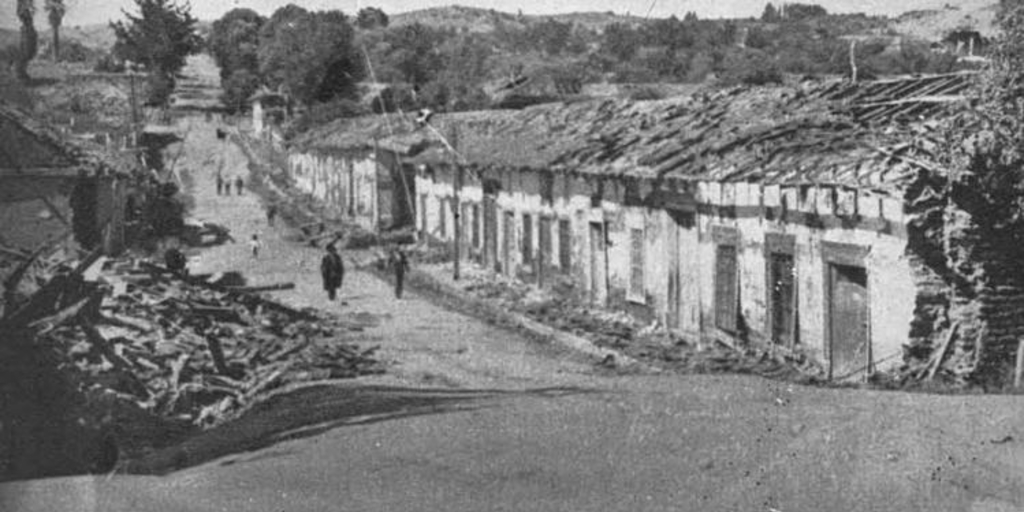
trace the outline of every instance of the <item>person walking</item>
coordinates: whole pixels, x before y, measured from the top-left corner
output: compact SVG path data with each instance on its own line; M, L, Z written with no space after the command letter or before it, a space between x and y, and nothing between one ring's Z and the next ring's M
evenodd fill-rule
M216 179L216 188L218 196L222 195L223 189L224 191L225 181L222 175L218 172Z
M258 258L259 252L262 246L262 244L257 234L253 234L249 242L250 250L253 258Z
M329 300L334 301L337 294L337 290L341 287L344 276L344 267L342 259L333 243L327 245L326 252L321 261L321 274L323 282L323 286L328 295Z
M243 180L241 176L237 176L235 179L236 194L238 195L242 195L243 191L243 184L244 186Z
M389 260L389 264L391 265L395 275L395 295L396 299L401 299L403 291L405 273L408 267L408 259L404 252L399 247L392 250Z

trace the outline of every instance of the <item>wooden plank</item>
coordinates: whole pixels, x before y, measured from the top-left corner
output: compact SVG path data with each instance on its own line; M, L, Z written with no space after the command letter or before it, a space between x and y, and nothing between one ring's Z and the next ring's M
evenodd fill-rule
M224 287L229 291L240 292L256 292L273 291L288 290L296 288L295 283L291 282L287 282L283 283L280 283L264 285L248 286L228 286Z
M1014 383L1014 387L1018 389L1021 387L1022 382L1022 378L1024 378L1024 339L1019 340L1016 355L1016 359Z
M932 380L937 372L948 349L959 328L959 322L955 322L951 327L930 365L931 365L927 376L927 380ZM1019 355L1020 351L1018 351L1018 362L1020 359Z

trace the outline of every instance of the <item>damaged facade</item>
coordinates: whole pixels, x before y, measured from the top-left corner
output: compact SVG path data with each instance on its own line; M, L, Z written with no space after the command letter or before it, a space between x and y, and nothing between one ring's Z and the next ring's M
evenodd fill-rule
M346 219L372 232L394 229L411 225L414 207L411 198L415 197L415 172L411 164L402 159L415 149L401 140L378 141L388 132L375 132L376 122L363 120L344 120L339 124L315 131L294 142L288 152L287 171L297 188L319 200L327 209L329 214Z
M993 336L1014 336L1023 324L1011 311L1017 296L1008 291L985 304L956 291L931 232L945 230L943 217L918 215L922 183L941 181L941 166L934 164L935 126L949 105L962 102L973 81L971 75L954 74L851 84L837 81L771 89L737 89L668 100L637 102L608 100L537 106L520 111L473 112L436 116L432 129L409 129L378 143L418 136L428 147L411 150L405 161L415 165L416 227L426 241L454 246L455 222L461 223L461 256L499 272L544 285L571 283L578 297L597 305L623 309L691 339L761 347L817 361L831 380L858 378L914 363L962 376L977 371L997 345ZM985 321L979 310L994 311Z
M89 151L80 145L72 145L15 108L5 104L0 106L0 137L4 142L0 155L0 242L7 246L32 249L61 239L71 234L80 245L88 249L102 248L108 255L122 250L125 242L125 200L128 183L126 173L109 164L95 151Z

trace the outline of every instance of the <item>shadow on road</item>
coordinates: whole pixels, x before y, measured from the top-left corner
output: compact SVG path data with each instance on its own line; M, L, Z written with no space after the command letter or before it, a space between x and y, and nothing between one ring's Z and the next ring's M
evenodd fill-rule
M429 389L381 386L355 387L320 383L277 395L258 405L239 419L198 435L178 445L154 453L140 460L130 461L119 468L119 472L134 474L165 474L212 461L225 456L262 449L282 442L315 436L340 427L364 425L425 415L470 411L496 406L500 400L523 396L552 398L596 392L592 390L571 387L541 388L522 391ZM220 463L226 465L241 462L234 458Z

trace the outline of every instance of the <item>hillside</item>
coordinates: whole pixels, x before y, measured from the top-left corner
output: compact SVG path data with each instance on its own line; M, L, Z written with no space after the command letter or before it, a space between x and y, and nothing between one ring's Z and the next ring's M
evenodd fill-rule
M966 28L976 30L984 36L991 38L996 34L995 17L998 0L959 0L955 3L946 3L941 7L934 9L908 12L896 18L893 24L893 29L899 33L930 41L940 40L955 29Z
M457 31L465 30L472 33L486 33L494 31L497 26L520 29L530 24L548 19L554 19L563 23L569 22L590 29L601 29L614 22L636 24L643 21L642 17L621 15L610 12L580 12L554 15L550 16L526 15L485 9L453 5L451 6L430 8L391 15L391 26L399 26L417 23L438 28L451 28Z

